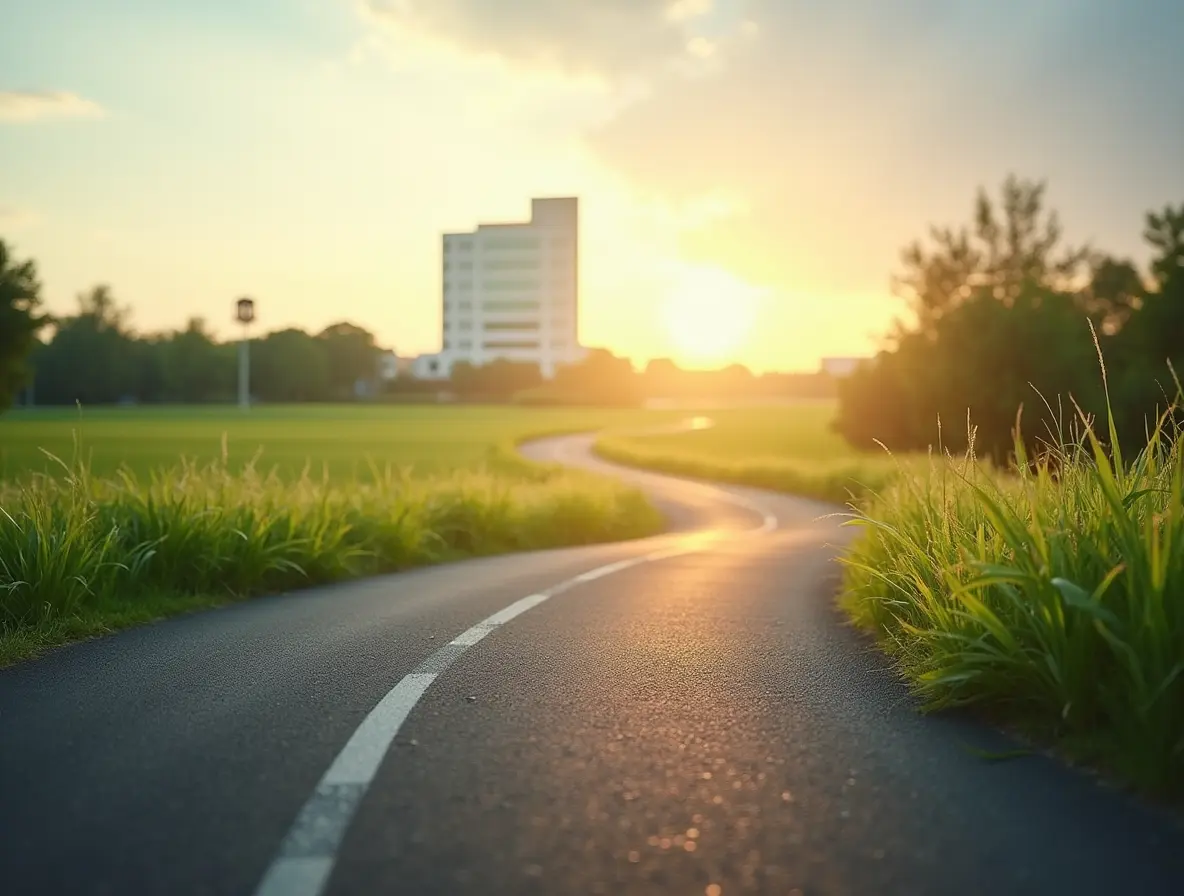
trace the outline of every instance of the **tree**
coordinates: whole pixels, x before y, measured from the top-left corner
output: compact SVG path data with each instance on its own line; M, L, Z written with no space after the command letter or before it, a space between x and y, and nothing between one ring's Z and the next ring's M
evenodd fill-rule
M328 382L332 395L338 398L347 398L352 396L355 385L359 380L372 380L376 377L379 352L374 336L368 331L349 322L339 322L328 327L316 337L323 343L327 365Z
M230 395L233 385L234 369L227 354L219 350L219 346L202 318L191 318L185 330L173 333L162 345L163 376L166 394L170 400L185 402L205 402Z
M1152 273L1160 289L1184 275L1184 202L1177 209L1167 205L1161 213L1151 212L1147 214L1143 238L1158 252L1152 263Z
M938 319L977 292L984 291L1006 304L1014 301L1026 283L1060 290L1081 279L1093 254L1088 248L1066 248L1061 245L1062 232L1058 214L1044 210L1046 184L1009 175L1003 183L998 209L982 187L977 193L972 227L930 227L930 237L935 246L927 250L920 240L910 243L900 252L904 270L893 277L894 292L909 303L921 332L931 333Z
M1179 398L1177 378L1184 378L1184 202L1177 208L1168 206L1161 212L1147 213L1143 236L1154 252L1150 267L1151 286L1142 293L1139 309L1119 335L1116 354L1121 367L1115 377L1118 410L1126 437L1133 440L1143 435L1151 420Z
M894 343L867 366L839 385L840 408L835 428L856 446L870 447L878 440L892 449L921 450L939 444L956 452L968 446L967 419L974 428L978 453L1004 463L1011 452L1017 414L1024 409L1023 433L1030 446L1075 423L1070 405L1058 412L1056 401L1073 397L1088 413L1101 411L1100 372L1089 326L1091 320L1105 331L1116 332L1143 307L1144 287L1133 264L1084 249L1062 247L1058 215L1044 210L1044 184L1009 177L1003 185L1000 213L980 189L972 227L931 229L935 249L914 242L902 252L905 270L893 284L916 312L916 324L898 326Z
M687 390L687 378L685 373L676 362L669 358L655 358L648 362L642 374L645 385L646 394L652 398L674 399L683 397Z
M467 400L508 401L518 392L536 387L543 381L538 364L530 362L519 362L506 359L496 359L488 364L477 366L464 362L459 362L453 366L450 376L451 385L458 395Z
M329 396L328 362L323 344L316 338L298 328L289 328L271 333L251 346L252 391L266 401L281 402L303 402L324 400Z
M37 333L48 320L38 313L41 301L35 263L30 260L19 262L13 257L5 243L0 240L0 413L10 405L16 392L27 383L30 375L28 359L37 344Z
M718 389L723 396L736 395L741 395L751 392L754 387L755 379L751 371L744 365L737 363L733 363L716 372L715 377L718 383Z
M556 372L553 387L554 393L576 403L615 406L632 406L640 404L643 398L641 380L628 358L616 356L607 349L590 349L583 360L575 364L560 366Z
M130 358L129 391L139 401L152 403L176 400L169 392L166 367L169 342L169 335L151 334L130 339Z
M53 337L46 349L37 354L37 398L48 403L66 403L99 404L116 402L135 393L137 376L134 337L127 325L129 310L118 306L108 286L100 285L77 297L78 314L58 319Z
M1119 331L1127 322L1133 313L1142 307L1147 289L1142 277L1134 263L1126 259L1116 259L1104 253L1098 253L1091 259L1089 284L1082 292L1082 308L1102 331L1111 335Z
M987 290L979 290L940 317L931 333L909 332L892 352L881 353L872 365L839 382L840 408L835 428L853 444L869 450L878 441L895 450L920 450L938 445L957 454L968 447L968 423L974 427L976 453L1004 464L1011 455L1017 414L1023 408L1023 435L1030 450L1071 432L1076 424L1072 404L1058 409L1057 401L1071 396L1091 414L1100 411L1100 374L1087 318L1081 313L1075 295L1026 283L1008 306L1001 303Z

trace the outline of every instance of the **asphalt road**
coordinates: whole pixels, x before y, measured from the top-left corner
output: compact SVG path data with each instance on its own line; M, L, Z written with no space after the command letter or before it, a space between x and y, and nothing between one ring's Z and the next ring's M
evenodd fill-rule
M648 488L675 524L671 535L632 543L486 559L259 600L119 634L0 672L0 892L7 894L559 894L1052 894L1184 894L1184 836L1178 823L1041 756L991 763L975 752L1014 746L973 721L919 717L883 662L831 609L840 531L824 505L742 489L721 489L647 474L625 473ZM535 444L536 455L591 465L585 438Z

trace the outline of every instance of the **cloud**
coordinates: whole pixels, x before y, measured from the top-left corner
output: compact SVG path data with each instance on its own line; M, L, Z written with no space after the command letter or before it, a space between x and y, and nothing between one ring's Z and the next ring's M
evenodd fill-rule
M96 103L73 93L61 91L34 91L0 90L0 121L14 122L53 118L82 117L99 117L103 115L103 109Z
M612 80L639 76L704 55L707 47L714 46L709 36L698 33L713 13L713 0L479 0L361 0L359 7L365 19L405 33L421 35L473 54L493 56L515 64L556 69L575 75L594 75Z
M973 0L848 0L840 4L799 4L775 0L357 0L366 19L398 37L396 57L417 58L413 48L435 47L458 59L499 61L509 71L570 80L589 75L611 86L614 99L597 120L564 114L550 103L537 107L581 133L594 158L627 181L641 201L663 203L672 209L713 208L677 232L682 252L690 261L721 265L756 282L799 293L866 295L885 292L902 244L925 233L930 222L964 222L977 186L995 188L1008 172L1050 180L1049 200L1061 210L1071 235L1123 252L1138 251L1142 210L1184 197L1184 119L1164 111L1184 107L1184 17L1177 15L1178 0L1148 0L1132 7L1107 0L1050 0L1037 4L986 4Z
M719 263L756 281L826 293L860 293L885 288L900 245L924 233L930 221L965 222L978 184L994 189L1008 171L1049 180L1050 201L1061 209L1068 227L1109 247L1124 239L1136 247L1143 209L1184 198L1184 119L1164 112L1184 107L1184 16L1178 15L1178 0L1152 0L1129 8L1103 0L1052 0L1038 4L860 0L803 7L778 0L753 0L745 8L747 43L707 77L658 79L644 96L587 136L594 153L644 194L677 202L718 192L743 198L732 212L684 235L683 250L696 260Z

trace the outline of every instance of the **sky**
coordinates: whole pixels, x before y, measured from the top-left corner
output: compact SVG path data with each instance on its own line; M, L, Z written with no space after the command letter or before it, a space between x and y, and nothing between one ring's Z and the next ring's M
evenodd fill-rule
M900 248L935 224L967 222L977 188L995 190L1009 172L1045 180L1069 238L1141 260L1143 213L1184 199L1184 9L1177 0L287 0L14 0L0 7L0 239L38 263L50 311L69 312L79 291L108 282L142 330L174 328L199 315L229 337L233 299L254 296L263 330L352 320L404 355L439 348L441 232L527 217L532 196L577 195L581 200L581 340L638 359L669 355L691 366L740 361L757 370L814 370L820 357L870 353L903 307L889 292Z

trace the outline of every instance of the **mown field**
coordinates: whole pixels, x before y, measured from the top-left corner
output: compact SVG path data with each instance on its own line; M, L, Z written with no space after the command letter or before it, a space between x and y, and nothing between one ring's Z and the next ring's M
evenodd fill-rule
M0 417L0 479L15 479L35 471L57 473L61 465L45 456L47 451L63 461L84 460L94 476L109 476L124 467L140 475L190 459L202 463L224 460L229 469L237 469L256 458L256 467L289 478L299 476L307 466L318 478L325 472L334 481L370 477L374 468L408 467L419 477L481 468L500 461L499 449L529 435L587 429L645 426L680 419L686 413L670 411L431 406L304 405L259 407L246 414L225 406L13 410Z
M591 428L644 426L678 419L678 412L447 407L304 406L256 408L246 415L232 408L161 408L22 411L0 419L0 665L35 654L44 648L172 614L254 595L464 557L644 536L660 530L661 519L640 493L613 481L529 464L515 455L512 445L527 436Z
M830 429L836 406L830 401L805 401L791 405L733 408L705 412L715 425L683 433L645 434L608 433L597 441L597 452L607 459L639 467L682 475L748 485L828 500L844 504L884 487L901 467L918 463L915 458L893 458L884 453L868 454L855 451Z

